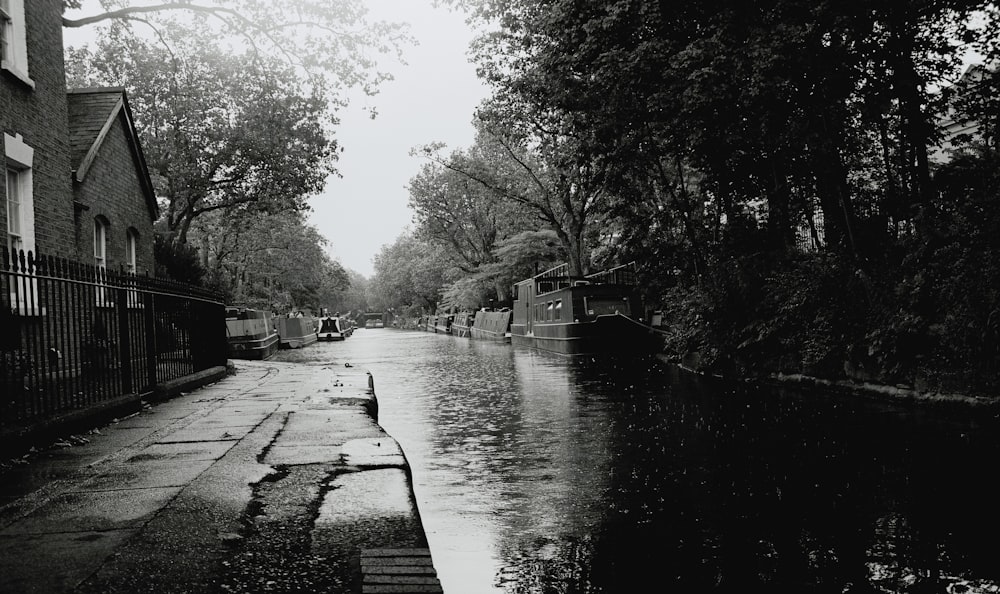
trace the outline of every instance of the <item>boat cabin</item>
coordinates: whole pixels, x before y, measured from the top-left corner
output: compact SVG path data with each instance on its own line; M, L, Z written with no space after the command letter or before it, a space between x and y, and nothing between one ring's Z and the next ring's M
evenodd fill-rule
M642 305L631 264L582 277L570 275L568 265L561 265L520 282L514 286L514 306L510 332L513 343L566 354L585 354L624 345L638 334L644 337L648 332L648 327L642 323Z
M595 320L598 316L620 314L635 319L641 319L642 306L634 280L634 273L621 267L600 273L583 277L569 276L567 265L562 265L520 282L514 286L515 305L512 325L524 328L523 334L530 332L534 325L587 322Z

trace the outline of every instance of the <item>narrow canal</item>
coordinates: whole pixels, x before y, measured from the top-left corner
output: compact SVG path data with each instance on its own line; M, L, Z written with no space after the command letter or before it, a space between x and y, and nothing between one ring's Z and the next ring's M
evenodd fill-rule
M343 362L372 371L380 406L380 423L402 445L413 470L415 492L440 579L447 593L746 592L1000 592L1000 499L995 485L1000 448L997 424L859 400L728 389L699 382L650 360L598 365L505 345L432 334L388 329L360 329L346 341L281 352L277 359L307 363Z

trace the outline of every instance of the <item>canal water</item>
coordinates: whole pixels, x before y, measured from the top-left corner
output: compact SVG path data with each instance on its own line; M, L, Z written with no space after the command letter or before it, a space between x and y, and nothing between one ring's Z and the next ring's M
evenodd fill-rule
M992 420L851 399L724 387L678 372L652 359L603 362L571 359L512 346L413 331L360 328L349 340L278 353L278 359L308 363L348 363L373 373L382 427L399 441L412 467L415 495L445 593L817 592L908 592L975 593L1000 591L1000 498L994 484L1000 462L1000 431Z

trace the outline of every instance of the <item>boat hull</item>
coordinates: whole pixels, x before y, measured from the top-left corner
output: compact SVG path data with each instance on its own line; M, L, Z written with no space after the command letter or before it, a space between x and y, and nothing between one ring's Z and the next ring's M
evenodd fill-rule
M275 333L268 336L257 339L242 339L238 340L230 339L229 344L229 354L230 358L246 359L251 360L266 360L275 354L279 347L279 336Z
M510 330L512 311L477 311L474 322L470 330L470 338L480 340L489 340L503 342L511 342L511 335Z
M510 337L512 344L567 355L606 355L615 354L638 355L655 353L662 345L662 337L655 330L621 314L601 315L592 321L551 324L535 324L531 333L526 333L524 325L512 325Z
M280 338L272 325L271 315L263 311L244 308L228 307L226 323L229 358L261 360L268 359L276 353L279 347Z
M301 348L317 342L318 338L312 319L302 318L278 318L278 334L281 348Z

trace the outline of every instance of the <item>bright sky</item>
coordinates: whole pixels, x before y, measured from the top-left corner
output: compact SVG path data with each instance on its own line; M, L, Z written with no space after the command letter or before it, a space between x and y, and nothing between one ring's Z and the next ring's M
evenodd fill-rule
M487 95L487 88L476 78L475 67L468 61L467 50L473 35L465 23L463 13L431 7L431 0L367 0L373 19L408 23L419 45L405 50L406 65L386 63L382 66L396 76L376 96L351 105L343 114L337 137L344 149L337 166L343 179L331 178L323 195L311 201L314 210L310 220L331 242L330 253L346 267L369 277L373 274L372 260L384 244L391 244L412 221L406 186L425 161L408 155L412 147L438 141L446 143L450 149L470 146L475 136L471 122L474 109ZM372 121L363 109L365 105L375 106L379 115Z
M418 171L424 160L409 156L410 148L433 142L443 142L451 149L470 146L475 136L471 122L474 109L487 95L487 89L475 76L475 67L468 61L467 52L473 34L465 23L465 14L431 6L432 0L366 0L371 19L407 23L418 44L404 49L405 65L387 56L379 68L393 74L394 80L384 84L377 95L369 98L360 93L350 106L340 112L341 123L335 135L343 151L336 166L342 177L330 177L323 194L311 200L310 222L330 241L329 253L344 266L369 278L373 275L373 258L385 244L391 244L412 221L412 212L408 207L408 182ZM80 45L92 40L95 26L64 30L66 45ZM97 0L85 0L84 10L67 13L70 17L98 12ZM374 107L378 115L373 121L365 107Z

